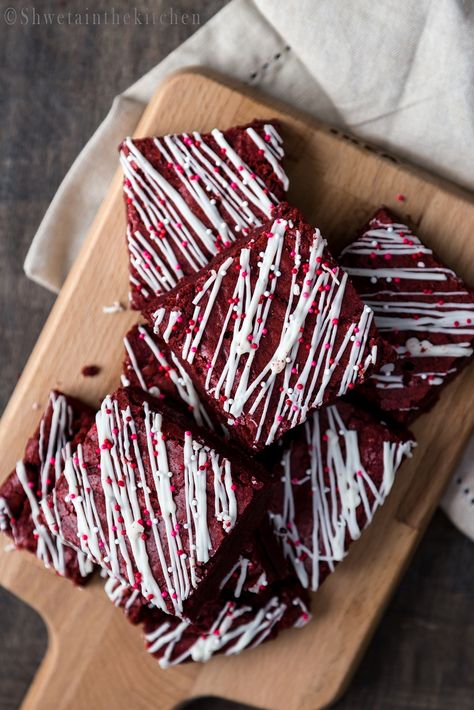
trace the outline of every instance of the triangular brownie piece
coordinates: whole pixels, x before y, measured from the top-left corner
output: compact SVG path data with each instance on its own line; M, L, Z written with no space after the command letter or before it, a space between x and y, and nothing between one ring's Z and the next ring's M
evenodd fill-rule
M375 321L381 334L395 349L399 356L397 361L385 364L379 373L369 380L361 393L398 421L408 423L435 404L443 386L453 379L469 361L474 351L474 293L421 242L408 226L402 223L385 208L380 208L357 237L341 254L341 264L354 281L363 299L375 312Z
M273 206L279 202L288 188L288 179L281 164L284 155L278 122L255 120L251 124L231 128L223 132L217 129L205 134L195 132L140 139L127 138L122 144L120 156L124 175L124 193L127 209L127 234L130 262L131 303L133 308L142 309L151 298L174 287L183 276L194 273L206 265L213 256L269 217Z
M277 536L303 587L315 591L326 577L345 556L351 544L371 521L376 510L384 501L391 489L395 474L406 456L410 456L414 443L412 435L408 431L389 428L370 413L343 400L336 404L314 412L305 424L290 434L282 447L281 462L277 465L275 473L281 480L281 486L271 506L271 518Z
M150 308L149 316L154 328L185 367L208 410L226 426L231 427L231 436L250 448L257 450L269 445L286 431L303 422L312 410L332 401L361 383L375 367L386 360L386 350L391 350L378 336L371 309L362 303L346 275L331 256L319 231L307 223L298 211L285 203L275 209L275 218L253 232L248 241L237 244L215 259L196 276L186 279L173 291L160 297Z
M32 552L48 567L52 567L59 575L67 577L82 585L92 572L92 564L81 551L77 552L64 544L58 536L51 534L41 519L41 503L53 489L56 481L63 469L65 457L82 441L94 420L94 412L86 405L58 391L52 391L36 432L27 443L23 459L18 462L15 469L0 487L0 529L12 537L16 547Z

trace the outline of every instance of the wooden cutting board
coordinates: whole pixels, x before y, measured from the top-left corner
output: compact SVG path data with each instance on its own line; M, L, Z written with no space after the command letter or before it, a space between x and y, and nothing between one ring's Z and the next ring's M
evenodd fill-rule
M439 404L413 427L419 442L414 458L403 466L387 503L345 561L313 597L314 620L305 628L284 633L274 642L234 658L219 657L206 665L188 665L163 672L144 649L141 636L107 600L99 580L82 591L47 571L29 554L4 550L8 539L2 538L0 548L0 582L38 610L48 625L49 643L47 654L24 702L24 708L94 710L167 709L184 699L212 693L272 710L318 709L332 702L344 691L387 603L411 557L438 502L473 425L474 366L445 390ZM248 122L255 117L278 117L283 121L288 170L291 183L290 198L326 235L335 254L378 205L383 202L417 225L424 240L469 282L474 283L474 209L468 195L350 137L239 88L231 88L212 78L189 70L170 77L150 103L137 129L136 136L196 129L201 131ZM101 397L118 385L122 354L122 336L138 317L130 311L108 316L101 309L117 300L126 303L128 287L121 180L118 172L79 256L65 284L3 416L0 428L0 455L2 480L21 456L26 439L34 429L40 414L33 404L45 405L49 389L56 386L97 405ZM93 379L81 377L81 368L88 363L101 366L101 374ZM403 203L396 199L401 193L407 197Z

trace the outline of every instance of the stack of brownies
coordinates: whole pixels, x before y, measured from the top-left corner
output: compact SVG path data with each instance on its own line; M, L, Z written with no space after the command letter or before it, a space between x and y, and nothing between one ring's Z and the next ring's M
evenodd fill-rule
M134 624L142 626L148 648L164 668L190 660L204 661L218 653L231 655L275 637L283 628L304 626L310 618L308 590L316 590L364 530L389 493L397 471L416 443L405 426L434 403L441 389L473 355L474 295L412 232L381 207L336 261L319 231L283 199L288 188L279 123L255 120L250 125L204 134L194 133L125 141L121 147L130 267L131 305L145 317L124 337L125 355L121 387L105 397L98 412L64 394L53 390L35 435L28 442L23 458L0 489L0 528L61 575L83 585L97 569L107 578L106 593Z

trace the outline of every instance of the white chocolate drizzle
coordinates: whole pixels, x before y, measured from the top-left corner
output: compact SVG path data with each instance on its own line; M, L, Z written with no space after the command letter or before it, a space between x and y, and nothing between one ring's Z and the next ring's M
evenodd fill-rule
M159 663L162 668L178 665L188 660L199 662L205 662L221 651L228 656L237 654L246 649L254 648L265 641L287 612L290 604L299 607L300 613L293 625L299 628L309 622L310 615L304 602L296 595L289 603L274 595L259 609L253 609L249 606L229 602L225 604L206 633L195 632L195 640L181 652L177 646L187 632L193 632L190 622L186 621L179 623L168 621L158 625L157 628L147 633L146 637L149 653L160 655Z
M278 435L282 422L286 421L293 427L305 420L310 410L323 404L327 388L335 377L339 377L338 395L345 394L377 359L377 348L367 345L374 313L368 306L361 306L355 320L346 325L342 342L335 343L339 328L339 318L344 312L347 275L336 268L330 268L324 261L326 243L316 229L309 247L309 258L303 269L299 231L295 230L291 236L294 241L292 277L288 293L278 292L280 266L286 238L293 224L279 218L273 223L264 251L260 252L258 264L250 247L242 248L237 256L227 258L216 271L212 271L193 301L192 324L178 354L192 367L199 348L206 339L206 329L220 330L214 354L208 358L204 388L211 398L222 401L229 425L236 425L241 415L250 415L256 423L255 441L260 442L263 427L271 416L271 424L264 441L265 445L271 444ZM287 304L279 333L273 333L274 348L265 364L257 367L259 346L266 334L274 297ZM176 324L183 320L181 311L160 309L153 314L155 330L169 343ZM225 315L214 316L223 306L217 302L222 284L230 281L235 284ZM310 341L306 351L300 346L302 329L309 314L313 314ZM225 360L215 376L216 364L228 333ZM274 411L269 411L270 399L279 391L278 400ZM303 283L303 289L295 289L298 277Z
M214 129L212 135L220 151L220 155L204 142L199 133L164 136L153 140L153 145L181 183L181 190L176 189L147 159L131 138L126 139L120 157L124 175L124 192L128 203L132 205L146 233L128 227L127 234L131 263L138 276L131 279L132 286L140 291L144 298L172 289L184 274L200 270L223 246L227 246L250 227L259 225L263 219L270 217L272 208L279 201L267 188L261 177L254 173L228 142L221 131ZM280 163L283 156L282 140L274 126L265 123L263 139L252 127L246 133L268 163L286 191L288 187L288 179ZM182 190L191 197L194 208L182 197ZM206 224L200 219L199 214L205 214Z
M63 576L67 573L65 558L64 542L57 533L51 534L47 527L41 522L41 509L45 501L47 494L61 473L65 458L68 454L73 432L72 428L73 412L64 395L50 392L49 403L46 415L51 407L51 420L48 436L46 437L45 416L41 420L39 430L38 453L40 461L38 483L30 482L24 462L18 461L15 472L27 498L34 527L33 534L36 540L36 554L46 567L53 567L57 573ZM4 499L0 499L0 529L4 530L8 527L12 530L13 539L17 542L16 527L7 503ZM86 577L92 572L93 566L83 553L78 550L77 555L78 570L81 576Z
M270 515L277 537L281 540L285 556L290 560L303 587L315 590L319 587L321 565L326 562L331 572L347 553L347 539L354 540L358 539L362 531L357 518L358 509L363 508L364 528L370 523L376 510L384 501L391 489L396 472L405 457L410 456L414 441L395 442L383 441L383 451L376 454L383 456L383 471L381 485L377 489L370 470L362 464L363 454L360 450L357 430L346 428L342 412L335 406L329 406L322 412L314 412L312 416L304 425L304 440L295 442L294 447L300 446L309 451L310 459L309 467L302 478L296 478L300 472L294 470L292 460L293 453L292 444L283 452L282 465L283 506L281 511L272 511ZM299 523L309 515L313 521L312 533L302 538L299 529ZM300 509L302 497L298 492L301 485L308 491L303 501L304 510ZM321 429L322 417L327 417L328 427L325 431Z
M405 382L407 377L416 384L420 379L433 386L441 386L458 369L447 364L446 371L441 368L434 372L431 364L425 362L426 358L446 358L450 360L470 358L473 353L472 341L474 337L474 297L463 303L458 297L471 295L467 290L442 290L443 281L454 280L459 283L456 274L448 267L427 266L423 259L429 259L433 265L433 252L422 243L405 225L397 223L388 224L372 219L371 228L342 252L341 257L344 269L352 276L365 280L367 287L361 286L361 298L374 312L377 327L393 345L400 356L408 356L415 368L406 376L398 366L386 365L373 378L378 390L410 388ZM370 256L385 259L386 266L382 268L359 267L353 265L358 256ZM405 260L408 255L414 258L414 267L401 266L399 257ZM411 282L411 290L404 290L400 282ZM416 403L403 411L419 409ZM400 345L400 333L405 335L405 342Z
M207 521L213 517L221 523L224 533L234 528L238 513L230 462L194 438L190 431L183 432L183 456L185 504L184 511L178 511L174 496L174 473L170 468L161 413L152 412L147 401L143 403L141 412L145 427L145 439L139 431L129 406L122 410L114 398L106 396L96 417L100 463L101 491L96 491L90 482L81 447L66 461L65 474L68 485L67 501L73 505L77 520L78 545L83 552L109 571L111 575L134 589L138 588L145 599L166 612L170 602L176 615L182 615L183 603L200 581L196 563L208 563L212 547ZM98 514L97 493L105 498L105 517ZM207 485L209 478L212 482L213 500L208 500ZM139 498L139 490L144 499L142 505Z
M191 379L178 358L170 350L166 354L150 334L145 326L139 325L138 330L138 335L158 363L168 375L175 388L178 398L190 409L197 424L213 430L213 425L198 395ZM146 381L141 371L137 357L133 347L133 342L125 336L124 343L131 367L138 381L140 388L155 396L159 396L161 392L157 385ZM128 386L130 381L127 377L123 385Z

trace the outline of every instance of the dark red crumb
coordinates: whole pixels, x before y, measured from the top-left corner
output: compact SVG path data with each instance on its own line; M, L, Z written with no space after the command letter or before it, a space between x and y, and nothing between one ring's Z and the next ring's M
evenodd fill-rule
M87 365L82 368L81 372L84 377L92 377L96 376L100 373L101 369L99 366L95 365Z

